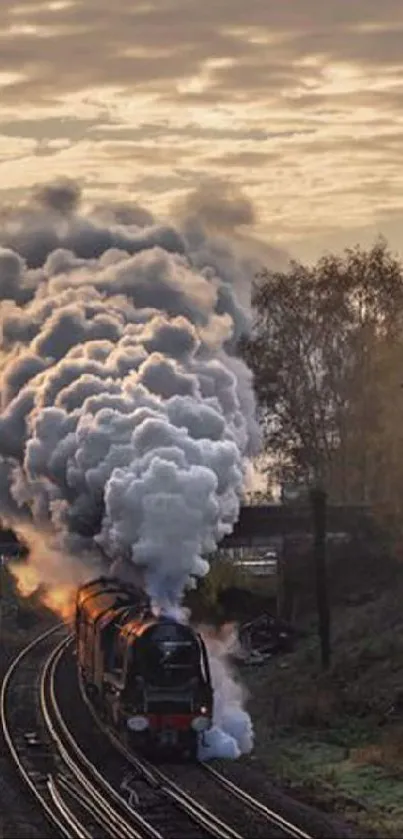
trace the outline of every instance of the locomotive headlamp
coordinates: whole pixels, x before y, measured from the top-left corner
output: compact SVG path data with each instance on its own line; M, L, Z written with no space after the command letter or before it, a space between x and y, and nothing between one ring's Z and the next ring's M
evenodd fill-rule
M198 716L193 719L191 723L191 727L198 733L204 731L208 728L210 724L209 719L204 716Z
M127 719L127 725L129 729L136 732L140 732L146 730L149 726L149 722L147 718L139 715L140 716L133 716Z
M200 714L204 715L207 714L208 709L207 708L207 707L203 705L203 706L200 707Z

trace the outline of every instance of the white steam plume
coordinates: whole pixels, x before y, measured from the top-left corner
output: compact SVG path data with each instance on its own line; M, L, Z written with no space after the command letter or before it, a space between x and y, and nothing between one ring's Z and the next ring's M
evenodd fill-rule
M208 652L214 696L213 727L200 737L198 757L203 762L213 758L236 759L242 754L248 754L252 751L254 735L251 718L244 708L247 697L243 686L236 680L230 665L230 655L239 649L239 642L235 625L229 623L218 632L210 627L201 627L200 630L206 644Z
M183 221L178 228L158 224L150 213L136 205L111 205L86 216L80 213L78 186L67 181L40 189L24 207L7 209L0 217L0 309L1 315L0 516L21 528L26 521L42 529L60 549L61 577L64 581L70 555L72 576L78 556L91 569L94 541L123 574L141 568L154 603L162 608L177 608L186 585L209 570L205 557L232 527L238 516L247 458L257 452L258 438L251 375L242 361L235 356L237 339L247 327L250 314L237 302L236 289L241 289L244 300L255 264L235 257L230 247L199 224ZM54 562L49 575L46 562L39 570L43 582L55 582ZM220 211L221 229L226 210L224 204ZM238 215L232 206L228 224Z

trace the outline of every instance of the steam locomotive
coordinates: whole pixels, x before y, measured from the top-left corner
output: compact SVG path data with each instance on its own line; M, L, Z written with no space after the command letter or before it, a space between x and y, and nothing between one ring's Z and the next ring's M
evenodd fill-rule
M199 738L212 725L213 693L207 651L202 637L188 625L183 624L170 617L154 617L149 598L140 588L124 583L116 578L101 577L82 586L77 592L75 622L78 667L82 686L90 702L105 722L112 726L128 746L150 754L169 751L190 759L196 759Z

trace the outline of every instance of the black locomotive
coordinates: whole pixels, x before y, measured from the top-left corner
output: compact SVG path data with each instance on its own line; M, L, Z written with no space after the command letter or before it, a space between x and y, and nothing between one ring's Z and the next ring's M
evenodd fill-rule
M77 592L75 621L78 666L83 688L94 707L104 720L113 726L126 743L134 748L149 752L170 750L194 759L197 754L198 739L212 725L213 697L208 658L205 645L200 635L189 626L169 617L154 617L149 598L142 590L115 578L101 577L82 586Z

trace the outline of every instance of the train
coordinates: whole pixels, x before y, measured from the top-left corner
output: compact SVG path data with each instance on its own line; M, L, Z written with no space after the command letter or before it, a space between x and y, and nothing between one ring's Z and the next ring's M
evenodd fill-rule
M149 597L140 587L126 583L114 577L104 576L88 582L79 588L76 595L75 626L77 667L81 687L94 710L131 749L154 756L168 752L190 760L196 760L200 740L212 726L214 698L207 649L202 637L194 628L169 616L153 614Z

